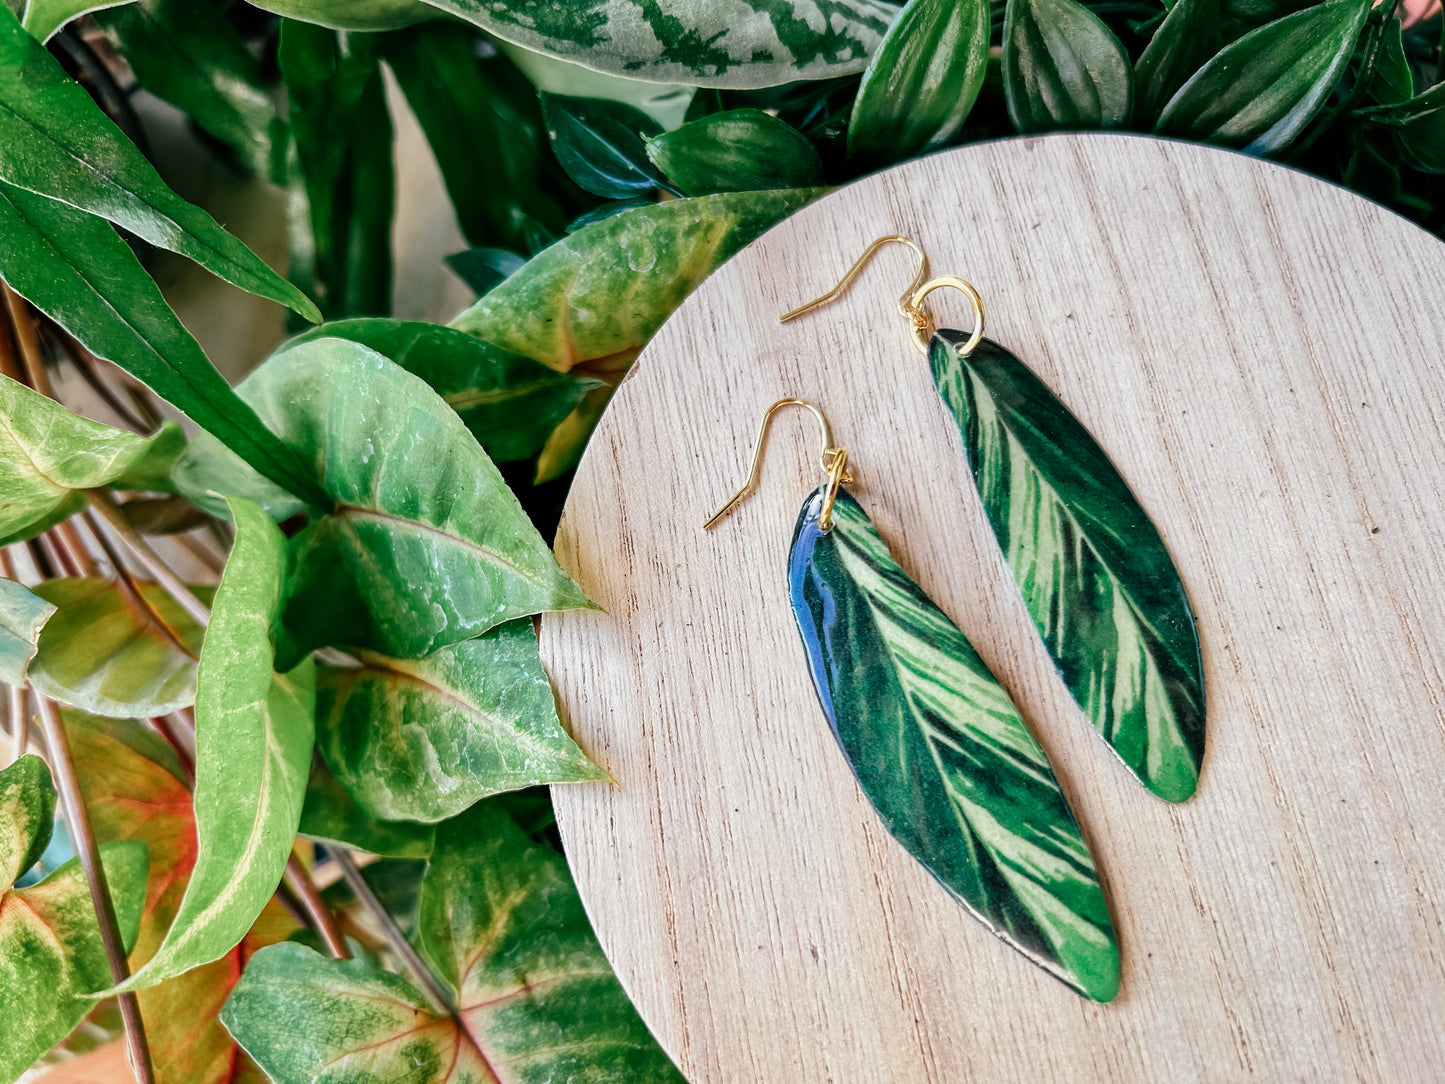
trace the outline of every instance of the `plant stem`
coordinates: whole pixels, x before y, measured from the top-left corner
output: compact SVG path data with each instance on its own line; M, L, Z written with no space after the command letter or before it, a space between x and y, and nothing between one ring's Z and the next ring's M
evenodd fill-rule
M330 853L356 897L381 925L389 945L421 982L425 992L437 1011L450 1015L455 1012L449 991L407 939L346 851L339 848L332 848Z
M210 610L191 592L189 588L159 557L149 545L127 522L109 493L103 490L86 490L87 500L112 532L124 541L135 557L156 582L160 584L184 610L203 626L209 623Z
M320 936L333 956L339 959L351 958L349 950L311 877L293 851L286 865L286 880L302 906L310 923Z
M55 705L49 698L36 693L40 718L67 825L84 871L98 919L101 936L113 982L120 983L130 975L123 944L95 838L84 802L64 728ZM136 997L133 992L117 995L131 1067L138 1084L154 1084L155 1079L147 1041Z
M35 390L51 398L55 397L48 375L45 370L36 329L26 302L7 285L1 284L16 340L18 344L29 384Z
M87 577L98 577L100 569L90 551L81 538L72 520L66 520L53 528L62 549L72 564L76 566L79 575Z

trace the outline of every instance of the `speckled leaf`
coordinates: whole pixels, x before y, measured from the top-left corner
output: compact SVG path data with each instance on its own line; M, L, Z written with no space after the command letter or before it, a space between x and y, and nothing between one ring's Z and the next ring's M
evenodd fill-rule
M822 193L817 188L737 193L676 200L628 211L587 227L551 245L451 322L454 327L565 372L585 362L588 370L600 374L624 371L667 317L704 278L747 243Z
M195 675L204 630L156 584L141 583L139 599L118 581L95 578L50 580L33 588L36 594L58 608L42 632L28 676L38 691L59 701L101 715L123 718L164 714L192 704L195 696ZM208 588L194 588L203 601L211 596Z
M840 492L828 533L818 527L824 489L818 489L802 508L789 560L789 581L795 614L824 711L861 787L889 831L965 906L1001 938L1071 987L1099 1002L1113 999L1119 983L1119 953L1092 857L1043 752L1002 688L959 629L899 567L866 514L847 492Z
M891 163L943 145L959 132L982 87L989 55L990 11L988 0L909 0L866 69L848 122L847 139L849 153L871 162Z
M724 5L713 0L565 0L559 3L498 3L493 0L427 0L437 8L470 21L503 40L596 70L656 82L743 89L844 75L861 70L895 14L896 6L876 0L744 0Z
M132 0L29 0L23 6L22 24L25 30L41 41L45 41L69 22L83 14L128 3Z
M1061 129L1117 128L1128 123L1132 109L1133 90L1130 57L1115 35L1096 14L1075 0L1008 0L1002 47L1002 76L1009 115L1019 133L1029 133Z
M143 486L158 474L163 477L184 447L185 439L175 422L166 422L153 436L145 437L79 417L51 398L5 376L0 376L0 545L31 538L86 507L84 489L113 485L124 488Z
M538 452L554 429L600 381L576 375L560 373L533 360L448 327L425 323L378 318L329 322L289 341L282 350L324 337L344 339L367 346L422 379L454 409L494 463L526 459Z
M8 579L0 579L0 682L23 688L27 682L27 669L37 650L38 639L46 623L55 612L55 607L19 583Z
M299 829L301 835L312 840L387 857L406 858L427 858L433 849L435 830L433 826L407 821L391 821L376 819L366 814L336 778L325 767L315 766L306 793ZM324 672L318 674L318 714L324 714L323 699L325 695Z
M413 1081L417 1084L568 1081L572 1084L680 1084L681 1077L656 1045L615 979L590 929L561 854L535 843L491 803L482 803L439 829L437 848L423 882L421 927L424 948L459 995L459 1020L432 1015L421 995L406 982L363 961L333 961L297 944L280 945L257 954L222 1014L226 1025L270 1076L283 1084L350 1082L364 1079Z
M941 330L933 339L930 357L937 389L957 420L965 451L986 512L1031 615L1068 688L1099 733L1153 794L1170 801L1182 801L1194 794L1205 745L1205 696L1197 631L1184 587L1158 532L1102 449L1052 392L1014 356L985 338L966 359L956 352L965 335Z
M453 816L490 794L545 783L604 781L611 777L588 759L561 728L550 683L542 667L530 618L504 624L479 637L446 647L421 659L408 661L360 651L358 668L322 667L317 676L317 746L330 768L367 814L380 819L434 822Z
M0 772L0 884L7 889L36 863L48 845L52 835L56 798L48 767L40 757L27 753Z
M1370 8L1369 0L1335 0L1288 15L1251 32L1224 48L1188 80L1162 109L1155 131L1241 148L1251 154L1268 154L1291 143L1318 113L1347 68Z
M713 113L656 136L647 142L647 155L669 180L688 195L698 196L724 192L759 191L818 185L823 181L823 165L811 142L787 123L759 109L745 108Z
M286 560L284 537L258 506L235 500L236 539L216 594L197 676L195 818L199 853L175 918L155 954L119 988L142 989L227 955L246 936L280 881L296 833L313 750L314 668L310 659L284 676L273 671L274 652L269 630L279 608Z

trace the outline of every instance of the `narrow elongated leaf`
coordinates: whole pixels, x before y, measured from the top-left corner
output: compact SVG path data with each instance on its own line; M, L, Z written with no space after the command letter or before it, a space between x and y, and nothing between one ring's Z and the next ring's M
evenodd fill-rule
M56 798L48 767L40 757L27 753L0 772L0 883L7 889L36 863L48 845L52 835Z
M757 109L738 109L714 113L648 140L647 157L686 195L697 196L723 192L758 191L817 185L823 181L823 166L818 154L807 138L783 121Z
M585 362L594 373L624 371L671 312L716 267L766 230L823 193L816 188L727 194L677 200L622 213L578 231L550 246L452 321L451 326L565 372Z
M965 451L986 512L1035 623L1068 688L1098 732L1150 790L1168 801L1184 801L1195 792L1205 744L1205 700L1199 640L1186 592L1159 533L1098 444L1047 387L1014 356L987 339L964 359L956 351L966 336L942 330L934 337L929 355L939 392L957 420Z
M1005 692L958 628L899 567L861 507L840 490L827 533L818 526L825 491L822 487L803 504L790 556L789 579L794 611L824 711L860 785L889 831L963 904L997 935L1071 987L1099 1002L1113 999L1119 982L1119 953L1092 857L1043 752Z
M56 611L55 606L39 597L22 585L10 579L0 579L0 682L23 688L27 682L27 669L38 648L38 640L46 623ZM3 878L3 863L0 863L0 878Z
M459 1020L434 1015L411 985L362 961L332 961L298 944L280 945L257 954L224 1010L223 1020L247 1051L277 1081L413 1080L421 1084L517 1081L567 1081L577 1084L677 1082L682 1078L653 1041L613 975L589 927L561 855L535 844L501 811L484 802L462 817L444 824L422 888L422 941L433 961L457 991Z
M88 578L50 580L33 588L36 594L57 608L39 638L37 655L30 665L29 678L37 690L53 699L101 715L120 718L162 715L190 705L195 699L196 670L204 630L156 584L140 583L138 597L119 581ZM211 596L208 587L193 589L204 601Z
M289 857L300 816L313 745L314 665L308 660L284 676L273 671L274 650L268 632L279 608L285 564L284 537L259 508L245 501L232 502L237 538L217 591L200 661L196 703L196 781L194 805L199 854L175 918L163 941L149 961L118 989L143 989L226 955L244 938L274 892Z
M1174 93L1220 49L1223 40L1219 0L1179 0L1159 27L1135 65L1135 119L1142 124L1152 124Z
M480 637L449 646L421 659L408 661L362 652L358 668L324 667L317 672L317 744L330 769L372 818L434 822L453 816L487 795L539 784L609 780L608 774L589 761L561 728L551 687L539 659L532 621L525 619L501 625Z
M378 318L329 322L288 341L282 350L324 337L344 339L367 346L423 380L453 408L494 462L516 461L536 454L554 429L600 381L572 374L563 374L537 362L446 326Z
M654 4L630 0L570 0L555 4L502 4L484 0L427 0L438 9L464 18L506 41L599 71L657 82L742 89L844 75L861 70L897 11L893 5L875 0L742 0L732 5L703 0L660 0Z
M336 778L322 766L314 768L308 785L299 828L299 834L316 841L384 856L402 858L427 858L433 850L435 827L408 821L382 821L366 814ZM318 701L318 715L324 715L325 710Z
M89 351L122 367L231 448L273 482L311 501L322 497L314 479L304 473L296 459L260 422L229 386L167 304L126 243L104 221L67 205L0 183L0 278L77 338Z
M153 436L144 437L79 417L51 398L0 375L0 545L29 539L86 507L85 489L114 485L125 488L146 482L157 473L164 477L186 443L176 423L166 422Z
M1182 86L1162 110L1155 131L1241 148L1252 154L1268 154L1289 144L1319 111L1345 71L1370 8L1369 0L1333 0L1278 19L1247 34L1223 49Z
M0 180L107 218L151 243L188 257L240 288L286 305L312 321L320 318L314 304L201 209L178 197L163 181L143 155L105 115L91 97L20 24L7 5L0 5Z
M1065 129L1116 128L1129 123L1133 102L1132 74L1128 54L1115 36L1098 16L1075 0L1008 0L1002 48L1003 81L1009 116L1020 133Z
M25 30L42 42L47 40L67 23L83 14L131 2L131 0L29 0L23 4L23 25Z
M1400 145L1412 164L1423 171L1435 173L1445 173L1445 82L1440 82L1420 94L1370 116L1370 122L1384 125L1394 130Z
M897 161L946 144L961 128L983 84L989 53L990 13L988 0L909 0L865 70L849 120L847 136L848 153L881 163Z
M1374 101L1384 104L1391 104L1405 101L1415 96L1414 78L1410 62L1405 50L1402 20L1397 16L1389 20L1383 29L1380 50L1375 69L1368 88L1370 96Z

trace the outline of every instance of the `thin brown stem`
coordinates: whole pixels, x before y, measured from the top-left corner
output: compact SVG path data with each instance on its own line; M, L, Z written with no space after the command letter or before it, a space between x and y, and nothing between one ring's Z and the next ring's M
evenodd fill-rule
M46 697L36 694L41 722L68 829L82 865L97 916L103 945L114 984L123 982L130 975L124 948L98 847L84 802L64 728L55 704ZM138 1084L154 1084L155 1079L145 1032L135 993L124 993L117 996L124 1027L129 1060Z
M39 539L30 539L25 542L26 549L38 577L42 580L47 580L55 578L57 574Z
M171 536L175 543L183 548L194 557L210 571L218 575L223 572L225 563L224 558L219 556L202 542L188 533L181 533Z
M294 893L306 914L309 924L315 929L333 956L339 959L350 959L350 953L330 911L325 905L315 884L307 870L293 852L286 866L286 882Z
M49 397L56 398L44 365L43 356L35 326L27 303L7 285L0 283L0 288L3 292L28 382L33 389Z
M75 577L79 575L79 567L72 562L52 533L48 531L41 535L35 540L47 555L52 566L59 570L59 575Z
M87 525L115 572L114 582L131 603L147 612L156 626L175 647L186 654L194 656L193 650L184 643L150 598L143 593L140 583L125 566L120 556L103 532L87 517Z
M178 604L200 624L205 625L209 622L210 610L192 593L190 589L164 562L126 520L110 494L103 490L93 489L85 492L92 507L111 532L122 540L148 574L166 590Z
M16 351L16 345L11 333L11 322L8 317L8 309L0 309L0 336L0 373L20 383L26 383Z
M195 770L193 753L186 742L184 734L178 729L171 715L149 717L153 727L172 749L186 774L185 781L189 787L194 788Z
M99 566L89 549L84 543L72 520L65 520L53 529L62 550L67 556L72 564L76 566L80 575L93 578L100 574Z
M449 991L411 944L364 877L346 850L332 847L330 854L356 897L378 922L382 929L388 944L420 981L425 992L437 1011L449 1015L455 1012Z
M72 348L69 351L72 362L79 375L96 394L127 427L138 433L148 433L155 426L148 426L131 407L122 401L105 381L101 379L93 363L93 356L87 351L82 355ZM67 347L75 342L67 338Z

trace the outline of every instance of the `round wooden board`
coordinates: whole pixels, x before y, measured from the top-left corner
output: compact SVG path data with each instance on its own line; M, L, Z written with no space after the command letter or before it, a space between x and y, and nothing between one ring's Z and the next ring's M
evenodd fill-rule
M644 1017L690 1080L788 1084L986 1080L1428 1080L1445 1066L1445 603L1445 517L1439 508L1445 448L1445 245L1375 205L1288 169L1215 150L1128 136L1074 134L964 147L873 176L814 203L735 257L684 304L644 352L586 451L557 540L560 561L608 612L548 616L542 648L571 732L620 785L553 788L563 841L600 942ZM783 396L807 396L825 407L858 481L854 491L905 568L962 628L1013 695L1049 754L1098 859L1123 950L1123 989L1110 1005L1088 1003L990 935L885 832L855 784L818 706L789 605L784 570L796 514L818 477L814 423L800 412L779 419L759 492L712 533L700 524L737 486L761 411ZM1051 385L1110 453L1171 546L1199 618L1208 686L1208 748L1198 796L1176 808L1147 795L1094 734L1051 667L1002 560L966 470L957 433L894 306L913 271L906 249L886 248L841 302L784 327L776 315L829 287L870 240L899 231L922 241L937 273L970 278L989 304L989 331ZM959 294L930 298L941 326L970 326Z

